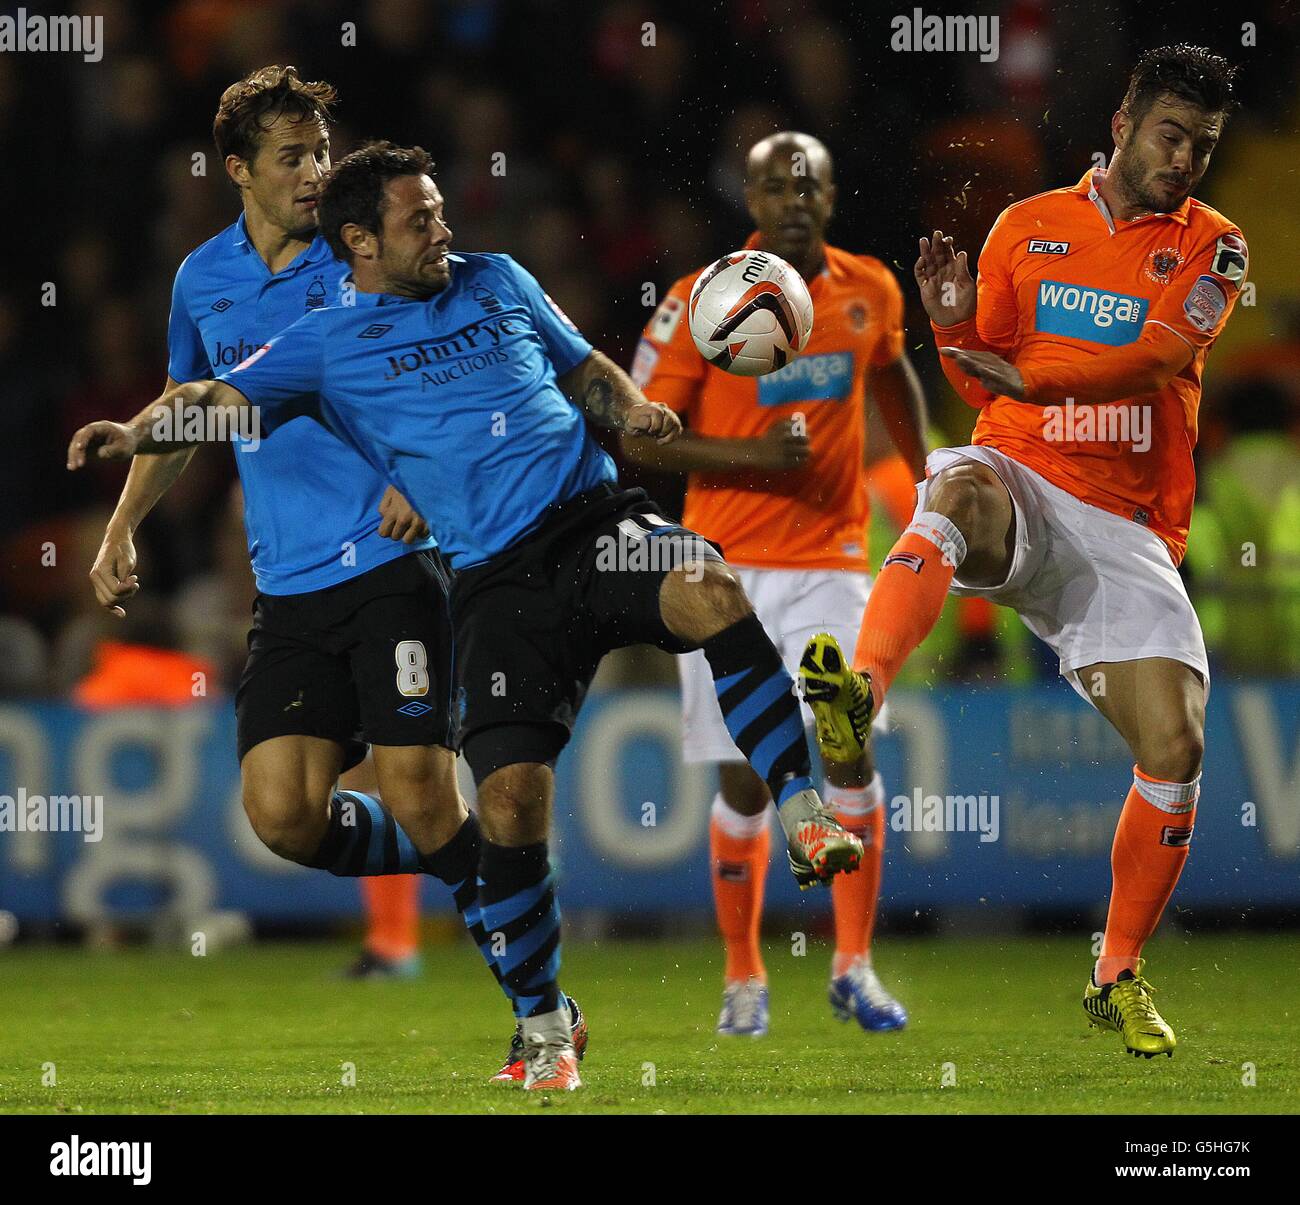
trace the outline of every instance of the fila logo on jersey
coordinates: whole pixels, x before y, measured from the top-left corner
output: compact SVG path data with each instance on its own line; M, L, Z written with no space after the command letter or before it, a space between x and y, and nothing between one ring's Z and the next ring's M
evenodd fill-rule
M1193 827L1163 826L1161 840L1162 845L1174 847L1182 847L1190 845L1193 834Z
M1043 279L1039 285L1036 308L1036 328L1040 333L1060 335L1112 346L1122 346L1134 342L1140 335L1149 304L1148 299Z
M1069 250L1070 246L1069 242L1040 239L1031 239L1028 243L1028 254L1038 253L1060 255L1066 254Z
M1248 265L1248 253L1243 239L1227 233L1218 240L1211 266L1210 272L1238 285L1245 277Z
M853 356L849 353L827 353L801 357L780 370L758 378L758 403L763 406L773 406L802 401L844 401L852 391L853 373Z

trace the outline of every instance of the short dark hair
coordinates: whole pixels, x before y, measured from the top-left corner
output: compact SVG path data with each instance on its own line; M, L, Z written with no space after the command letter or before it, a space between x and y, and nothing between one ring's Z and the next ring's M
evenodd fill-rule
M1238 68L1223 57L1203 47L1180 44L1145 51L1135 66L1120 109L1138 125L1160 95L1171 94L1208 112L1229 115L1236 106L1232 90Z
M252 160L258 151L263 135L280 116L288 114L294 121L317 119L328 125L337 96L335 89L325 81L301 81L294 66L270 65L252 72L223 91L213 126L213 138L222 161L232 154L244 160Z
M353 224L375 233L379 233L385 201L384 190L389 180L406 176L432 175L433 162L429 154L420 146L402 147L387 141L373 141L352 152L336 163L325 177L318 194L318 217L320 230L337 258L351 264L351 253L341 238L342 227Z

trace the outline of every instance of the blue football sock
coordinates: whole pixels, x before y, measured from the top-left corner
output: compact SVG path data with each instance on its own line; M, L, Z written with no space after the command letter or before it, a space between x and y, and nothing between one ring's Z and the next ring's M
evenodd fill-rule
M483 845L481 830L476 814L470 812L462 826L450 841L422 859L422 869L449 886L457 908L475 944L508 998L510 994L482 923L479 904L477 875Z
M751 614L704 642L702 647L710 666L726 728L755 771L766 782L778 806L792 794L812 787L810 757L800 704L793 681L771 641L756 616Z
M521 847L505 847L484 840L478 876L478 900L481 923L489 947L496 955L506 990L512 997L517 1019L558 1010L563 999L557 982L560 965L560 915L549 865L547 844L543 842Z
M335 791L330 802L330 820L325 836L313 857L305 863L342 877L359 877L403 873L419 873L422 869L420 856L414 844L379 800L360 791Z

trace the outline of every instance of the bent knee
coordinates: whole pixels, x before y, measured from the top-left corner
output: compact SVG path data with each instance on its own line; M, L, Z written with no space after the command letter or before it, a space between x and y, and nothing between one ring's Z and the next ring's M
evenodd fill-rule
M1148 740L1140 753L1138 764L1144 774L1172 783L1190 783L1201 770L1204 751L1203 729L1201 725L1190 721L1166 730Z
M246 786L243 793L243 807L253 830L266 847L279 856L303 864L317 852L328 824L327 809L298 790L268 790L264 788Z
M753 608L739 580L731 569L724 564L711 561L705 563L704 570L698 581L692 588L699 591L698 598L700 606L719 620L719 630L743 619L753 612Z

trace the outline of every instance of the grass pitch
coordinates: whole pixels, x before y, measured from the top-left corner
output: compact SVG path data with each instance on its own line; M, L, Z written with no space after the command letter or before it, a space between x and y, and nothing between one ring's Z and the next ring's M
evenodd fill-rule
M592 1035L580 1093L543 1099L484 1082L503 1060L511 1020L468 944L426 950L424 976L411 982L348 983L332 977L355 951L345 943L264 943L199 957L143 950L96 954L62 947L19 947L0 954L0 1111L93 1113L692 1112L1105 1113L1287 1113L1300 1097L1300 936L1215 935L1189 938L1171 934L1153 945L1148 969L1160 991L1156 1001L1180 1037L1174 1059L1137 1060L1125 1054L1118 1036L1087 1030L1079 1001L1088 966L1076 940L1048 938L884 940L877 951L878 972L911 1011L911 1025L900 1034L869 1035L833 1020L824 999L829 949L814 942L802 958L771 941L772 1031L766 1040L720 1039L713 1032L720 995L721 954L713 941L566 943L563 982L588 1013Z

